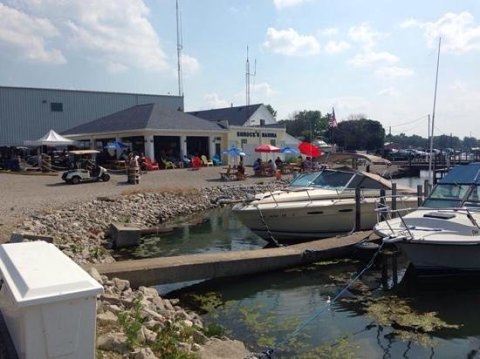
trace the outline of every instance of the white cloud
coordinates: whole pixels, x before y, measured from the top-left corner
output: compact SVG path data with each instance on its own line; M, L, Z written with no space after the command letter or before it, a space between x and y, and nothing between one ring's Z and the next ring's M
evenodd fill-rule
M166 57L160 46L159 39L149 20L149 10L142 0L107 0L97 1L93 0L73 1L39 0L18 0L14 3L33 19L49 18L53 25L63 37L58 39L62 44L66 44L68 50L76 52L74 56L82 56L91 61L100 63L110 71L117 72L132 68L147 70L168 70Z
M324 47L326 53L331 54L340 53L350 48L350 44L344 41L334 41L332 40L327 43Z
M400 25L405 28L416 27L423 29L427 44L430 48L434 48L438 46L438 38L442 37L442 51L456 53L463 53L474 50L480 50L480 26L475 23L473 15L468 12L462 12L460 13L447 13L434 22L423 22L413 19L406 20Z
M347 62L355 67L363 67L378 63L386 62L387 63L393 63L399 61L398 57L394 55L387 52L376 52L372 51L365 53L360 53L355 56Z
M264 82L265 83L254 84L251 88L251 95L253 95L258 98L258 97L262 97L267 98L271 97L276 93L268 83Z
M383 96L396 96L400 95L400 93L396 88L392 87L388 87L388 88L383 89L378 92L378 95Z
M6 54L13 53L21 58L34 62L38 62L54 64L64 64L66 60L60 49L53 48L49 48L48 42L53 39L59 36L59 31L48 19L35 17L0 3L0 43L0 52Z
M266 40L263 45L266 48L277 54L281 54L289 56L307 56L319 53L320 49L320 45L314 36L298 34L294 29L290 28L283 30L277 30L273 28L267 28Z
M391 79L399 77L407 77L411 76L415 73L412 69L403 67L391 66L387 66L389 67L382 67L376 70L375 73L376 76L387 79Z
M296 6L310 0L273 0L274 6L277 8L275 9L281 10L287 8Z
M182 54L181 60L182 68L182 72L187 76L197 74L200 68L200 65L197 59L193 57L186 54Z
M203 97L205 104L206 105L202 108L205 109L211 109L222 108L230 106L230 104L228 101L222 100L219 98L218 94L214 93L208 93L210 94L205 94Z
M327 28L319 30L318 32L320 35L327 36L332 36L338 34L338 28L336 28L330 27L332 28Z
M367 23L363 23L358 26L354 26L350 28L348 34L351 40L358 43L366 50L371 49L375 46L379 40L389 35L382 33L372 30Z

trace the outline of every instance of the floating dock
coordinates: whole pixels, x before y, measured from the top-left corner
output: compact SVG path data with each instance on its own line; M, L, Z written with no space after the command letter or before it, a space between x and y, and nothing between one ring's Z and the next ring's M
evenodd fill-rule
M161 257L90 265L87 267L95 267L100 273L109 277L117 277L129 280L132 287L156 285L170 283L254 274L292 267L349 255L353 250L354 245L366 240L374 240L378 238L370 231L362 231L347 235L307 242L299 244L275 248L241 251L221 252L197 254L168 257Z

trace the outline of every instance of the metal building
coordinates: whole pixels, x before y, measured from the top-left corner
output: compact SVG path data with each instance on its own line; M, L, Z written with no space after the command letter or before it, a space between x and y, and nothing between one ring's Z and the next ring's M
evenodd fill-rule
M13 146L22 145L25 140L34 140L45 134L48 130L52 129L60 133L68 129L133 106L151 103L156 103L168 110L184 109L184 101L182 96L105 92L56 89L25 88L19 87L0 87L0 146Z

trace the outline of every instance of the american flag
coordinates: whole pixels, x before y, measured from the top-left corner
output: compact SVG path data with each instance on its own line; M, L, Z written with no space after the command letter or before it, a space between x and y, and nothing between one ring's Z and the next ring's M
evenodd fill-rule
M329 119L329 127L332 128L336 128L337 126L337 122L336 120L334 108L332 108L332 114L330 118Z

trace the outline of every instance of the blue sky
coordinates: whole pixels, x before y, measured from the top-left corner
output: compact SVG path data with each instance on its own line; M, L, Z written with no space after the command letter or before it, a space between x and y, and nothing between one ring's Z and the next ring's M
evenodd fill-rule
M326 114L334 107L338 122L360 114L381 122L388 133L427 136L427 115L432 113L438 40L442 38L438 92L434 134L480 137L480 125L477 118L480 111L480 0L402 0L179 0L183 33L183 84L186 111L245 104L245 70L246 50L248 45L252 75L256 63L256 75L251 77L251 103L271 104L278 112L278 119L288 118L297 110L319 110ZM178 94L176 42L175 0L0 0L0 85L164 94Z

